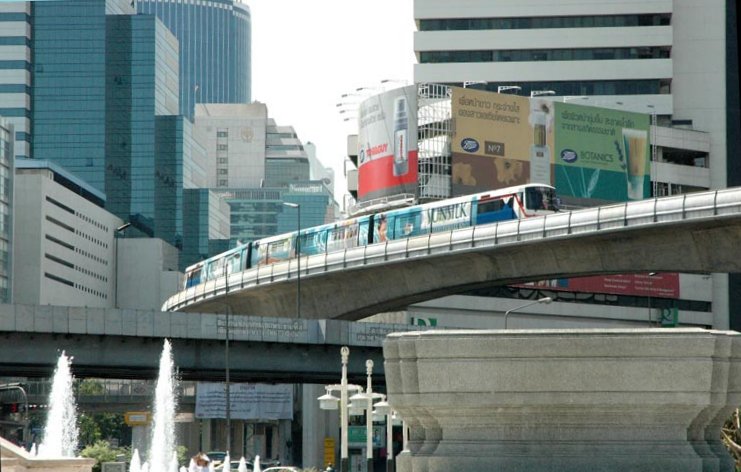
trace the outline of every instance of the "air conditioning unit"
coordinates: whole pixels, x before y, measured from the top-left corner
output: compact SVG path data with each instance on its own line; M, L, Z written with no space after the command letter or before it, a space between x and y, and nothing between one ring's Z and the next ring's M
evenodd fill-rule
M102 467L101 472L127 472L126 467L126 463L122 462L109 462L105 463L102 463Z

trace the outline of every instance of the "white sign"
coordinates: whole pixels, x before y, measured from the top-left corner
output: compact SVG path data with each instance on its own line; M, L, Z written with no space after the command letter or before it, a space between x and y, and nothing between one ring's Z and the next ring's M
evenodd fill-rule
M293 419L293 385L285 384L272 385L263 384L235 383L230 385L230 415L231 419L256 420L266 420ZM226 391L224 383L212 383L201 382L197 383L195 414L196 418L226 418Z

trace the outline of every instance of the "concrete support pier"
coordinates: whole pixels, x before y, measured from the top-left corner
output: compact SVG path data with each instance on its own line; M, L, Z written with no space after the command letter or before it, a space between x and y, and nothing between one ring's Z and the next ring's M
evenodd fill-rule
M390 404L410 426L409 448L397 457L397 472L447 472L457 470L524 472L550 471L591 472L653 472L660 470L679 472L734 472L733 462L720 440L720 426L741 402L741 336L738 332L683 329L550 330L441 330L390 334L384 343L385 371Z

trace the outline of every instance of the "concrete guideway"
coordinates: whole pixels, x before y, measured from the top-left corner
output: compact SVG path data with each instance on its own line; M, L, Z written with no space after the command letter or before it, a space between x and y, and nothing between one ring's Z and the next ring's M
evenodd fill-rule
M601 274L665 271L708 273L741 272L741 188L731 188L557 213L541 217L466 228L301 258L299 266L296 259L250 269L211 281L178 293L165 302L163 310L179 311L222 312L227 304L234 313L295 317L297 265L301 268L301 317L355 320L380 312L401 309L411 304L482 287L554 278Z
M223 381L225 373L224 347L226 319L225 314L156 312L150 311L0 304L0 376L51 377L58 357L63 350L73 358L72 368L75 376L88 377L152 379L157 377L158 365L164 337L170 339L173 345L174 359L183 380ZM243 316L230 316L230 373L232 381L247 381L329 383L335 382L340 365L338 354L341 346L348 345L352 353L348 372L354 382L364 382L366 377L365 359L372 359L379 366L373 380L383 384L382 343L388 333L422 329L408 325L351 322L338 320L304 320Z

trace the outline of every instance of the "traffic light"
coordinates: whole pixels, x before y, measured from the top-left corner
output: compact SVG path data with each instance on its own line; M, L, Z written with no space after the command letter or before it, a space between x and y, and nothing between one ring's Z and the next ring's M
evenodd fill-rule
M18 413L20 412L20 404L18 403L7 403L1 405L1 411L3 415Z

